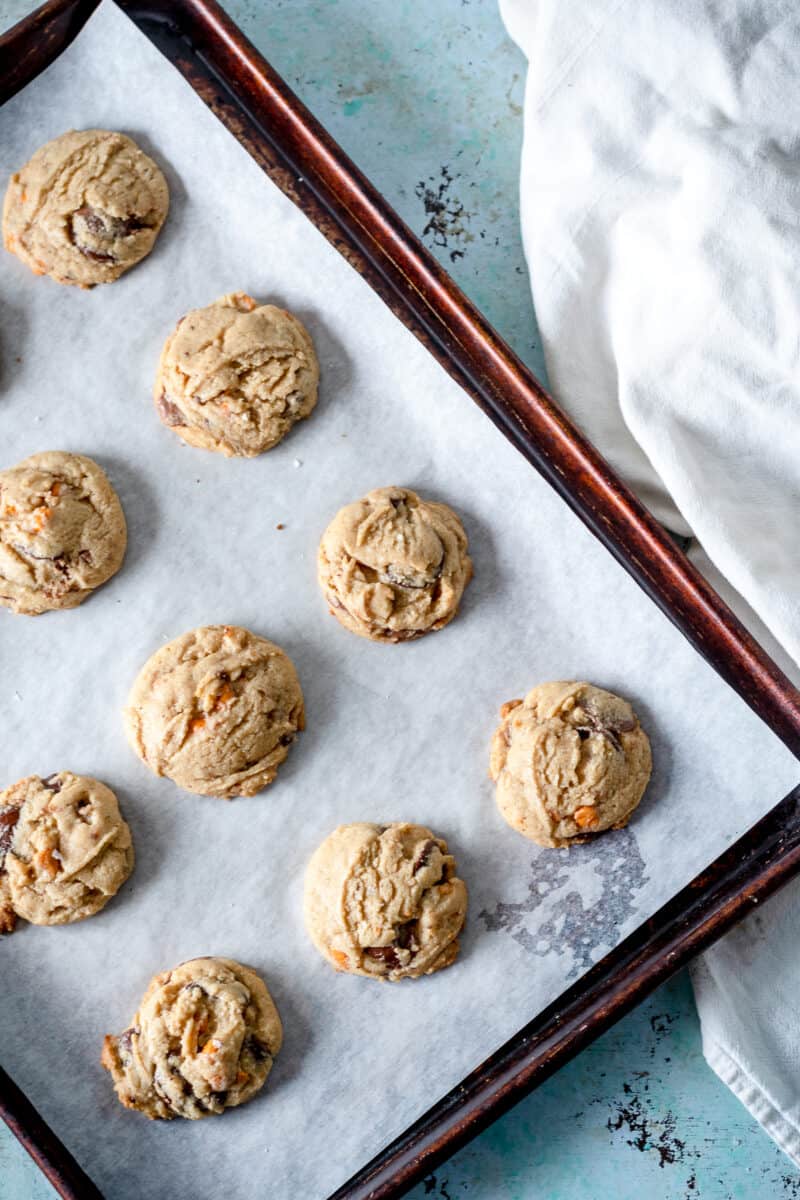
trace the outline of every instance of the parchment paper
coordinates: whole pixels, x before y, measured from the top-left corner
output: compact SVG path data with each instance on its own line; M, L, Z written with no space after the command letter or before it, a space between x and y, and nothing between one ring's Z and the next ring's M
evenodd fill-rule
M259 169L127 18L105 4L67 53L0 113L2 175L20 166L39 144L70 127L104 126L129 132L164 165L172 191L172 211L153 256L117 283L84 294L35 277L7 253L0 264L0 463L10 465L34 451L61 448L90 454L109 471L129 521L129 553L121 573L78 610L33 619L0 612L3 783L67 768L102 778L116 790L134 833L138 862L134 877L100 916L65 929L22 927L0 944L0 1059L110 1198L324 1197L770 808L797 779L793 758L702 661L418 343ZM308 725L271 789L233 802L195 797L150 774L124 742L120 711L140 664L163 641L209 621L240 623L281 643L297 664L307 701ZM264 1093L248 1106L202 1122L152 1123L121 1108L98 1061L103 1034L125 1028L152 973L202 953L233 956L262 971L281 1010L287 1039ZM454 967L428 980L388 985L333 973L309 944L301 920L302 871L315 846L338 822L406 818L428 823L449 840L472 896L462 955ZM487 747L501 703L545 679L583 677L629 696L654 739L655 777L630 829L569 852L540 851L504 825L487 777ZM234 461L183 446L156 418L149 393L161 344L182 312L238 288L289 307L308 323L323 365L321 403L312 418L259 460ZM452 504L465 519L477 571L459 618L443 633L397 648L371 644L346 633L328 614L314 577L319 534L339 507L372 487L399 482Z

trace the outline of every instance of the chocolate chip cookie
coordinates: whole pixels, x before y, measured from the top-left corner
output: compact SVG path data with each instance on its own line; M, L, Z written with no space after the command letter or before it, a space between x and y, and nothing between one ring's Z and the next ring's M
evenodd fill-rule
M255 457L278 443L298 420L308 417L317 403L319 367L311 337L299 320L287 311L272 305L261 305L247 294L239 292L224 296L207 307L190 311L178 324L163 348L154 389L155 404L162 421L190 445L235 456Z
M497 783L496 798L501 814L512 827L544 847L562 847L584 841L606 829L624 827L640 801L650 777L652 765L650 743L628 701L585 682L551 682L534 687L523 700L511 700L501 708L501 722L491 743L490 776Z
M340 511L325 531L318 551L318 577L332 614L348 630L376 641L394 643L411 640L445 626L455 616L465 588L473 573L467 539L461 520L446 504L425 501L408 489L389 487L375 490Z
M115 280L149 253L168 213L169 189L160 168L126 135L103 130L69 131L38 149L29 162L11 177L6 193L3 212L4 245L38 275L47 274L60 283L86 288Z
M0 471L0 603L18 613L34 615L50 610L74 607L115 574L123 561L127 538L125 518L117 496L103 470L89 457L60 451L51 451L30 456L15 467Z
M254 795L272 782L298 732L304 728L304 703L299 681L291 659L276 645L238 626L208 626L192 630L159 649L145 664L133 686L125 713L126 732L133 748L156 775L164 775L189 792L226 798Z
M152 1119L201 1119L247 1102L262 1088L283 1041L280 1017L265 984L252 969L229 959L211 957L194 959L153 978L128 1029L118 1036L106 1035L100 1063L111 1073L117 1096L124 1106L141 1112Z
M0 793L0 933L13 931L17 916L37 925L58 925L79 921L100 911L125 882L133 870L134 858L130 829L121 816L115 794L100 781L63 771L44 779L30 775Z
M388 980L420 977L451 965L459 952L458 936L465 920L468 888L456 874L456 866L445 841L423 826L406 823L381 824L357 823L338 827L314 852L306 873L304 906L307 931L318 950L337 970Z

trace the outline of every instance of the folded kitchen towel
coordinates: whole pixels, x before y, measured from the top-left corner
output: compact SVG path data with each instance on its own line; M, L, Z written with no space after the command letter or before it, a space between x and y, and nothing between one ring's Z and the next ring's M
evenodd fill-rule
M693 540L691 553L713 583L796 679L800 662L800 321L800 5L772 0L499 0L507 28L529 58L521 178L522 232L552 392L663 524ZM694 974L707 1060L785 1150L800 1162L800 887L794 885L705 955Z

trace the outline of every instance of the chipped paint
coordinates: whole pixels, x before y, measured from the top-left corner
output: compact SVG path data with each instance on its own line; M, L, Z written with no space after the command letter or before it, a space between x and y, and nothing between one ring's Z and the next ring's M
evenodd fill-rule
M448 1183L447 1178L440 1182L436 1175L431 1175L423 1181L424 1195L432 1195L441 1198L441 1200L453 1200L447 1187Z
M446 251L452 263L464 257L468 244L475 239L469 227L474 213L467 210L463 202L451 192L452 185L460 176L453 175L447 165L442 165L438 173L418 182L415 188L415 194L422 202L427 221L422 231L422 239L431 247Z
M670 1109L658 1117L652 1113L641 1096L634 1094L631 1085L627 1084L623 1086L627 1098L617 1106L616 1113L606 1121L609 1132L625 1130L627 1144L642 1152L656 1154L659 1167L663 1169L668 1164L683 1163L688 1153L700 1156L698 1151L687 1151L685 1141L677 1136L677 1118Z

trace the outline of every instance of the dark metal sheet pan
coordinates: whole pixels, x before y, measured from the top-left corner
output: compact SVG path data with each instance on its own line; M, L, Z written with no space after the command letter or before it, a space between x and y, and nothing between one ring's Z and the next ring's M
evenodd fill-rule
M586 524L690 642L796 756L800 757L800 694L676 545L542 389L535 379L214 0L116 0L181 73L265 172L306 214ZM370 1200L399 1196L626 1013L658 985L800 870L800 789L795 789L720 857L336 1192L330 1200ZM17 93L67 47L96 7L97 0L51 0L0 38L0 101ZM12 1081L0 1069L0 1114L64 1198L95 1197L101 1194Z

